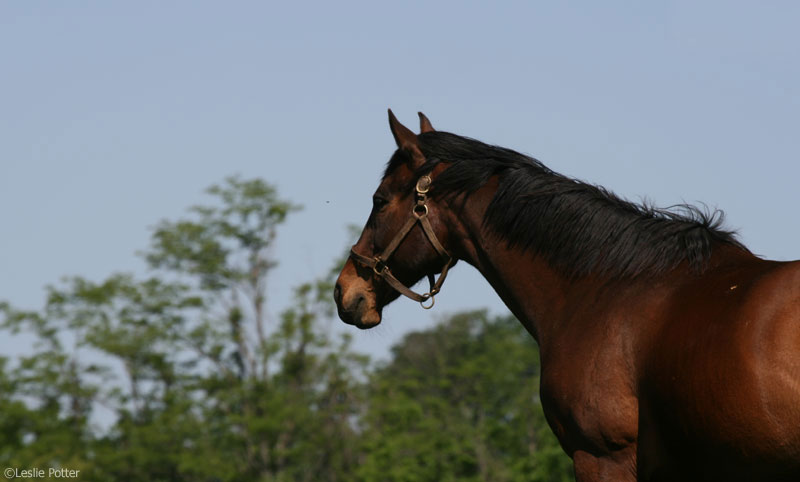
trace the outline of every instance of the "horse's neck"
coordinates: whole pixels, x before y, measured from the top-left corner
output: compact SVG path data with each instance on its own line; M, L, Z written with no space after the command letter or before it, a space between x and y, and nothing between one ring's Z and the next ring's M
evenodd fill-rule
M541 345L550 336L561 318L571 293L577 288L571 280L554 269L541 257L517 248L509 248L504 241L490 232L483 222L485 212L491 197L492 191L481 190L468 198L458 217L460 239L458 256L478 269L492 286L507 306Z
M507 306L539 343L547 339L554 321L560 319L569 288L568 283L539 259L532 258L526 254L506 249L502 246L480 246L478 260L466 260L477 268L492 286Z

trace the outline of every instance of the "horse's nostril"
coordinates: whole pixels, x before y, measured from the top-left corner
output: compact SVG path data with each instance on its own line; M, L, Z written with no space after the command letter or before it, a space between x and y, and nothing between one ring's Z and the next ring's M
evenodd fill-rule
M359 294L356 299L353 309L355 311L360 311L362 308L362 306L366 300L365 296L363 294Z
M337 304L337 305L341 305L342 297L342 290L340 284L337 282L334 289L334 299Z

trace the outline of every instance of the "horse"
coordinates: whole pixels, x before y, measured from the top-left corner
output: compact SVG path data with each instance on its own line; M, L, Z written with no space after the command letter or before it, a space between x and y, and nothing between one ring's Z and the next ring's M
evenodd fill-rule
M389 109L389 125L397 147L374 194L371 214L335 284L334 297L341 320L364 330L381 323L383 307L403 294L430 309L450 268L461 259L478 270L539 345L541 361L540 396L545 416L565 452L573 459L576 481L800 481L800 262L769 261L752 254L723 223L723 213L687 205L666 209L626 200L605 189L554 172L533 157L433 128L429 119L421 112L419 135L402 125ZM410 289L425 276L430 290L421 294Z

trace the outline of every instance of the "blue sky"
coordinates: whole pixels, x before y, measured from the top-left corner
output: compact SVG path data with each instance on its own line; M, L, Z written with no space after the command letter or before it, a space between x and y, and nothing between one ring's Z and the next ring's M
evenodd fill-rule
M776 260L800 258L800 224L798 220L800 165L800 4L793 2L418 2L242 2L6 2L0 5L0 220L0 298L30 309L41 305L44 286L68 274L100 280L114 271L145 272L135 252L147 246L150 228L161 219L179 217L188 206L204 201L203 189L231 174L267 179L286 197L305 206L281 231L276 252L281 264L272 279L273 299L287 299L291 286L322 274L352 240L344 226L365 221L383 164L395 147L385 121L388 106L405 122L416 127L416 111L425 111L435 127L532 154L554 170L604 186L632 200L647 198L662 206L698 201L726 210L728 223L754 252ZM359 348L380 357L405 331L431 325L431 314L402 299L386 310L384 324L368 333L352 330ZM432 315L486 305L497 313L505 308L475 270L461 264L454 269ZM0 340L0 352L12 351L9 340Z

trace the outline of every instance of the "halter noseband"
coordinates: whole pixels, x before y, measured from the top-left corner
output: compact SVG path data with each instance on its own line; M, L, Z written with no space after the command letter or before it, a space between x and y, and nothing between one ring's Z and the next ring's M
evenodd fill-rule
M431 309L435 303L434 296L439 293L448 271L453 263L453 259L438 240L428 219L428 208L426 204L427 198L426 194L429 190L432 181L429 175L424 175L418 181L415 188L416 203L412 209L411 217L405 224L382 253L371 258L357 253L353 247L350 252L350 257L361 264L372 269L374 273L382 278L398 292L417 302L425 309ZM416 293L399 281L391 272L387 264L390 257L418 222L421 226L428 240L441 257L447 260L442 270L438 281L434 281L434 274L427 274L430 286L429 292L422 294ZM423 304L430 299L430 305Z

